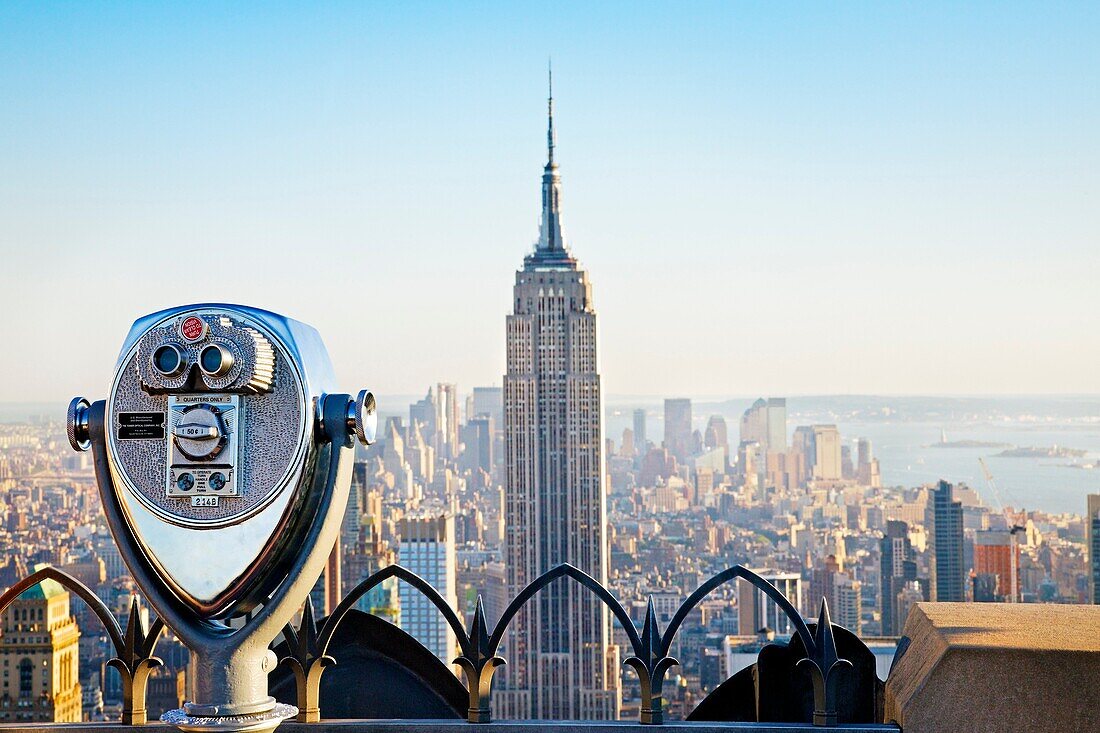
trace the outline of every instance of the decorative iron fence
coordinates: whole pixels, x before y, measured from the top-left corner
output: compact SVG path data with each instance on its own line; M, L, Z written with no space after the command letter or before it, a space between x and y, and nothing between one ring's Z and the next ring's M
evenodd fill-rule
M710 578L684 600L662 633L651 598L640 631L616 597L592 577L572 565L562 563L530 582L509 604L490 632L480 595L468 630L439 592L421 577L398 565L387 566L359 583L318 628L311 603L307 600L298 629L289 624L283 631L290 652L279 661L293 672L300 722L317 722L321 720L320 685L324 670L337 661L329 654L336 630L361 598L391 577L406 583L434 604L455 634L461 654L453 661L463 672L468 699L467 722L474 723L490 722L494 671L506 662L498 652L510 622L526 603L551 582L569 578L597 596L606 605L629 639L632 655L624 661L639 676L641 695L639 723L657 725L665 721L663 687L668 671L680 663L669 654L676 635L692 610L715 589L738 578L750 584L773 600L793 625L796 637L794 667L808 671L812 686L814 726L836 726L841 705L852 706L852 695L875 695L864 686L840 683L846 670L852 670L852 662L839 656L826 600L822 598L819 615L813 631L789 600L775 586L741 565L731 567ZM0 595L0 613L26 590L45 580L53 580L81 598L102 622L116 652L108 664L121 672L123 696L123 724L143 725L147 718L145 699L148 676L162 661L152 655L164 625L158 618L146 628L134 598L125 632L103 602L81 580L49 566L32 574Z

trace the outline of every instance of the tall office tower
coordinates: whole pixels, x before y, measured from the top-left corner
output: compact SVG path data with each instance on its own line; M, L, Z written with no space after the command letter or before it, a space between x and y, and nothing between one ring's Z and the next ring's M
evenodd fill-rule
M390 417L386 421L382 439L379 444L384 465L386 470L398 473L406 462L405 455L405 441L404 436L405 430L400 417ZM364 485L361 480L359 486Z
M440 510L426 510L408 515L398 522L399 545L398 556L400 564L421 577L438 590L452 608L459 610L456 587L456 559L453 515ZM401 627L420 642L448 666L456 657L456 638L445 619L427 598L403 582L399 587Z
M797 480L798 484L805 484L814 474L817 453L815 443L815 430L809 426L800 426L795 429L793 436L791 452L801 457Z
M435 446L437 454L452 459L457 457L458 447L458 427L459 423L457 385L450 383L437 383L435 409L436 441Z
M644 409L635 409L633 412L633 431L634 443L637 455L644 455L647 451L646 412Z
M363 516L362 503L364 488L363 483L354 471L348 497L340 538L340 542L346 553L355 552L361 542L362 520ZM345 589L347 586L347 579L345 579Z
M488 414L492 416L495 426L499 426L503 418L503 393L501 387L475 387L472 392L473 404L473 414L467 418Z
M413 420L405 441L406 459L412 469L412 473L415 478L425 483L430 483L434 480L435 453L422 432L420 422Z
M483 414L469 420L462 430L464 449L463 456L467 467L471 469L478 469L488 472L492 471L493 463L493 448L495 427L494 420L491 414Z
M861 484L873 488L881 488L881 478L878 458L874 458L871 440L867 438L859 438L857 445L857 477Z
M768 441L768 425L767 402L761 398L755 401L743 414L740 423L740 443L747 443L755 442L761 444L766 452Z
M813 470L813 479L822 481L839 480L843 477L841 453L841 441L838 428L834 425L815 425L813 428L814 436L815 458Z
M38 585L25 591L4 611L0 641L0 666L4 671L4 687L0 699L0 723L26 724L32 722L82 722L82 689L78 679L78 664L80 632L70 612L68 592L56 581L46 580Z
M862 589L861 582L853 578L850 574L841 572L834 575L833 580L832 597L830 601L830 609L833 621L859 636L862 632Z
M767 498L766 469L765 451L761 443L754 441L749 442L743 441L739 444L737 464L738 463L738 474L744 479L746 489L750 491L757 501L765 502Z
M931 491L926 513L926 524L930 530L930 544L932 548L931 575L932 600L939 602L961 602L965 600L965 581L963 565L963 514L961 502L953 500L953 485L941 480L936 488Z
M1100 494L1089 494L1087 498L1087 513L1086 517L1087 533L1087 547L1089 578L1089 598L1091 603L1100 605Z
M975 532L974 557L973 571L978 575L989 575L996 579L992 590L993 600L1008 602L1019 602L1020 598L1021 579L1019 561L1019 549L1016 539L1009 530L988 530Z
M794 634L795 628L793 624L775 602L770 599L765 593L743 579L738 579L738 603L739 635L752 635L764 628L768 628L781 635ZM756 570L755 572L773 585L801 612L802 608L802 579L798 573L786 573L763 570Z
M619 456L625 458L632 458L637 452L634 440L634 432L629 428L625 428L622 434L621 447L620 445Z
M419 424L422 435L429 441L433 440L436 430L436 421L437 417L436 398L431 387L424 398L409 405L410 428Z
M690 399L679 398L664 400L664 447L681 463L685 463L692 452L692 407Z
M905 621L905 617L900 617L895 613L897 597L902 588L916 579L916 566L913 548L908 535L908 525L905 521L888 520L885 534L880 543L880 600L882 636L895 636L900 634Z
M833 589L835 576L843 570L842 564L838 561L835 554L828 554L820 563L816 563L811 569L808 593L806 600L807 608L811 613L819 604L822 597L828 598L830 606L835 605L833 601Z
M872 441L868 438L862 437L857 440L857 462L859 467L869 464L873 457Z
M787 411L785 398L768 398L766 406L767 446L768 452L775 453L785 452L787 448Z
M704 435L704 446L708 449L720 448L724 450L727 463L730 456L730 451L727 426L725 419L720 415L712 415L708 420Z
M604 584L608 573L601 391L597 359L597 328L591 284L564 241L561 226L561 181L554 155L552 96L549 105L548 158L542 178L542 217L539 240L515 276L514 313L506 318L507 373L504 377L506 529L505 558L508 568L508 596L514 597L537 576L563 562L571 563ZM617 650L610 642L609 611L592 593L561 579L543 590L519 611L509 628L503 681L508 686L495 696L497 718L617 719L619 707L619 672Z

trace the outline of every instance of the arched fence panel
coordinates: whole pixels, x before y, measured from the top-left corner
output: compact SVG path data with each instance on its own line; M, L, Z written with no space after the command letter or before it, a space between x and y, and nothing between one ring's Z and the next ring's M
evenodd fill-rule
M807 654L798 664L809 667L814 682L815 724L824 725L836 721L836 673L849 663L837 657L826 605L823 600L816 633L812 634L801 614L778 588L757 574L738 564L711 577L684 600L662 633L650 598L640 632L622 603L596 579L571 564L559 564L533 580L510 601L490 633L486 622L482 599L479 595L469 629L465 629L456 612L436 589L412 571L398 565L386 566L358 584L330 615L319 631L316 626L311 605L307 602L299 630L288 627L285 634L295 655L281 660L295 670L302 722L313 722L320 719L319 689L321 674L334 660L328 655L332 638L342 619L361 598L390 578L398 578L423 595L437 608L454 633L462 654L453 662L463 670L469 697L468 722L490 722L494 671L506 662L499 652L507 630L521 609L552 582L568 578L594 594L611 612L629 640L633 654L623 662L638 673L642 696L639 721L645 724L661 724L664 720L663 684L667 671L680 663L669 654L676 636L689 614L715 589L740 578L765 594L789 618Z

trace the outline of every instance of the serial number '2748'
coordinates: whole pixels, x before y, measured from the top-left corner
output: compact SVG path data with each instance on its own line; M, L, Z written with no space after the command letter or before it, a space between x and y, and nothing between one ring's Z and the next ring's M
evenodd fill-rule
M219 497L215 495L213 496L195 496L191 497L191 507L215 507L219 506Z

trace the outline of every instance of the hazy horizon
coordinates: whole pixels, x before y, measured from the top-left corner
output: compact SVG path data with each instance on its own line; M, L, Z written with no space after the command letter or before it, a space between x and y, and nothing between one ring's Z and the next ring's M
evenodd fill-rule
M749 5L513 7L364 6L335 4L317 8L4 5L0 14L0 82L10 103L0 107L0 303L3 339L31 357L5 360L0 401L65 402L71 395L104 396L121 342L135 317L176 304L207 301L243 302L283 313L319 328L345 390L369 386L382 395L416 394L437 381L494 385L504 371L504 328L515 273L536 237L545 137L546 56L553 54L557 136L566 236L593 281L606 395L1025 395L1097 393L1100 317L1094 276L1100 271L1100 83L1100 7L1092 5Z

